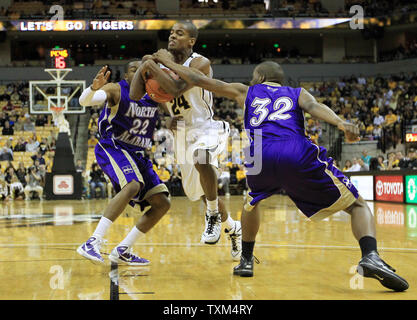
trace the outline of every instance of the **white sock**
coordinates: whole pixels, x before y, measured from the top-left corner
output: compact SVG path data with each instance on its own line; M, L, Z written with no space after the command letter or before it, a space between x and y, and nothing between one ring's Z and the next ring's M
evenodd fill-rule
M221 222L225 224L226 224L227 229L232 229L234 227L235 223L235 222L228 213L228 216L226 220L227 221Z
M126 246L131 247L139 238L144 236L146 234L142 232L136 227L135 225L126 237L125 237L119 245L120 246Z
M213 212L218 212L218 198L215 198L217 199L211 201L207 200L207 209L212 212L215 211Z
M97 236L101 238L103 238L107 231L110 226L111 226L113 222L107 218L103 216L100 220L93 234L93 236Z

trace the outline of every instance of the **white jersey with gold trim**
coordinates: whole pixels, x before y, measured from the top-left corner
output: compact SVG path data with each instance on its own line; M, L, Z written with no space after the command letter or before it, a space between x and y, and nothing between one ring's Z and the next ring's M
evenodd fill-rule
M177 162L180 166L181 170L183 188L188 198L193 201L199 200L204 194L200 181L199 172L197 171L193 162L193 156L198 149L209 150L211 163L214 167L218 167L218 158L220 154L226 151L227 144L230 131L229 124L224 121L218 121L213 119L213 96L211 92L198 87L193 87L185 92L182 96L166 104L171 116L183 116L185 123L185 132L179 133L181 130L176 131L174 135L176 141L175 145ZM202 56L197 53L192 53L183 65L189 67L191 62L195 58ZM210 78L214 75L210 67ZM165 68L162 64L160 68Z
M197 87L193 87L185 92L182 96L171 101L166 104L171 116L181 116L184 118L186 129L194 128L202 128L213 127L220 128L222 124L217 121L213 120L213 95L210 91ZM194 58L203 57L200 54L193 52L183 65L189 67L191 62ZM210 79L213 75L213 71L210 67Z

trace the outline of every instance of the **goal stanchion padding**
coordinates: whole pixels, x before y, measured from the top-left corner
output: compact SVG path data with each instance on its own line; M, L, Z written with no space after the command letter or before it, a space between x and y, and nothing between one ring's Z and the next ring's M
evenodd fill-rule
M64 132L59 132L57 140L52 172L46 174L45 193L46 200L82 199L82 177L80 172L76 172L74 161L74 155L73 150L68 133Z

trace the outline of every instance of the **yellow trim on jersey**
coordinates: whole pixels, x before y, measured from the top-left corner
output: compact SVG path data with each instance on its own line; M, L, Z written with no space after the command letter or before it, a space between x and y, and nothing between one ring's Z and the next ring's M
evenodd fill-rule
M109 116L108 119L109 124L111 124L111 122L117 114L119 107L120 101L117 105L110 107L110 111L111 111Z
M103 150L104 150L110 161L110 163L114 170L119 181L118 182L118 183L122 189L127 183L127 181L122 171L119 167L116 162L103 146L102 146L99 141L98 143Z
M167 187L164 183L162 183L156 186L151 189L146 193L141 201L145 200L156 194L166 192L169 194L169 191Z
M282 85L278 83L274 82L267 81L262 83L262 84L266 85L277 86L281 87Z
M329 170L327 168L329 164L325 161L320 160L319 157L320 150L318 146L312 143L318 150L317 159L326 165L325 173L332 179L335 185L339 190L341 195L340 195L339 199L334 202L330 207L322 209L310 217L310 220L314 221L318 221L323 219L337 212L345 209L352 205L356 200L356 199L350 190Z
M127 159L130 163L132 167L135 172L136 175L139 179L139 183L140 181L143 185L144 183L144 181L142 176L135 162L131 157L128 152L122 149L121 150Z

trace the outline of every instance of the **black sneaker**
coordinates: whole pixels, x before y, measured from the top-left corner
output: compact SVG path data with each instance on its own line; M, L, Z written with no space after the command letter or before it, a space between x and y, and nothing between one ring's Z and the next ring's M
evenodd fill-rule
M238 266L234 267L233 273L234 275L238 275L242 277L253 277L253 271L254 261L258 264L260 263L258 259L257 258L253 256L251 260L247 260L242 254L241 258L240 263Z
M409 285L407 281L395 273L395 270L381 259L376 251L371 251L370 253L363 257L360 261L357 269L358 273L365 277L373 278L379 280L382 285L387 288L400 292L408 289Z

